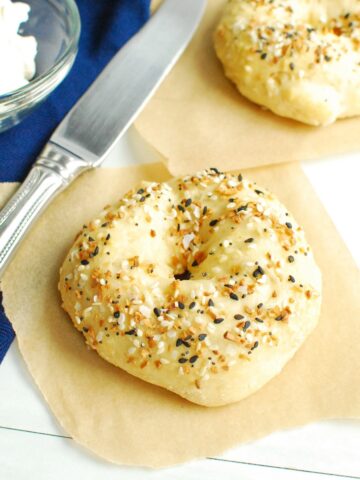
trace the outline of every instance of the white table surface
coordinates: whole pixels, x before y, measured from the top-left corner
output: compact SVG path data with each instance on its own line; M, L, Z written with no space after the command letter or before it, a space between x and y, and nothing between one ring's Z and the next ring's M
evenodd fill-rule
M116 466L103 461L79 446L63 431L48 408L27 371L15 341L0 367L0 480L63 480L83 479L90 480L137 479L166 480L170 479L189 480L235 479L240 480L309 480L345 478L360 479L360 420L336 420L316 423L301 428L275 433L258 441L235 448L215 458L199 460L171 468L160 470L154 470ZM360 265L360 242L359 211L360 203L360 153L306 163L302 166L356 261ZM130 130L114 149L104 166L118 166L158 160L157 154L141 140L135 130Z

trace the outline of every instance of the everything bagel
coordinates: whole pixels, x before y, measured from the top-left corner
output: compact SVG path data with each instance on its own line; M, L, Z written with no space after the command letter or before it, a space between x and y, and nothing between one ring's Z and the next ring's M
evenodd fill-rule
M237 174L224 174L214 168L194 175L161 183L144 183L128 193L114 206L107 206L95 219L84 225L61 268L59 285L64 307L90 347L111 363L142 379L170 390L191 401L206 406L222 405L242 399L258 389L280 371L316 325L319 317L321 298L321 276L301 228L276 198L270 193Z
M221 20L214 34L214 44L216 53L223 65L227 77L235 83L239 91L247 98L279 115L297 120L304 123L316 126L330 124L339 118L355 116L360 114L360 1L353 0L229 0Z

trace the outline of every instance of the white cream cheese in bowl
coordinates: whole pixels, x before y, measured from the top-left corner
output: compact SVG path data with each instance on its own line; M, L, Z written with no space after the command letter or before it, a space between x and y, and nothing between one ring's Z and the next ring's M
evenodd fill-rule
M27 21L29 17L30 6L24 3L14 3L10 0L0 0L0 96L8 93L27 84L32 79L35 74L35 59L37 51L37 44L36 39L32 36L22 36L18 33L20 24Z

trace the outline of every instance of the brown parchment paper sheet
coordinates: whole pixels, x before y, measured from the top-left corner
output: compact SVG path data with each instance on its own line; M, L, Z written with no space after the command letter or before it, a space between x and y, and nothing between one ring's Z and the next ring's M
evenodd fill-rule
M297 122L279 117L243 98L230 81L224 76L222 67L215 55L212 43L212 33L221 16L226 0L208 0L208 6L203 20L190 45L137 120L136 125L141 134L161 153L169 159L168 168L173 175L179 175L191 172L194 156L199 160L201 169L211 165L227 170L234 168L248 168L268 164L293 161L302 161L352 151L360 151L360 118L341 120L330 126L321 128L307 126Z
M121 464L161 467L204 456L213 456L237 444L255 439L276 430L296 426L322 418L360 416L360 302L359 298L360 284L359 271L298 164L287 164L245 172L249 176L276 193L305 228L324 276L324 290L322 314L320 324L279 376L275 378L257 393L236 404L219 408L200 407L164 390L137 379L105 362L93 351L87 349L81 334L76 331L61 308L57 285L59 268L81 225L95 215L105 204L113 202L141 179L164 181L169 175L162 163L117 169L100 169L84 175L56 200L40 219L21 247L1 282L6 312L15 329L20 350L34 379L60 424L75 440L105 459ZM0 200L3 204L16 185L0 184Z

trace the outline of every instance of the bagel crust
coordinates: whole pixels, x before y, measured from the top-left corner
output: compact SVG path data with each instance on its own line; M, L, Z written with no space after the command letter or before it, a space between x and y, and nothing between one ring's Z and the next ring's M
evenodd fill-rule
M269 109L280 116L291 118L310 125L318 126L332 124L336 119L360 115L360 2L356 0L278 0L229 0L221 20L214 34L214 44L216 53L223 65L227 77L234 82L240 92L250 100Z
M88 345L107 361L142 379L170 390L191 401L206 406L218 406L237 401L256 391L280 371L316 325L319 317L321 298L321 276L302 230L280 202L270 193L238 175L218 172L215 168L194 175L159 183L143 183L128 193L114 206L108 206L92 221L84 225L61 268L59 285L64 307L78 330L82 332Z

